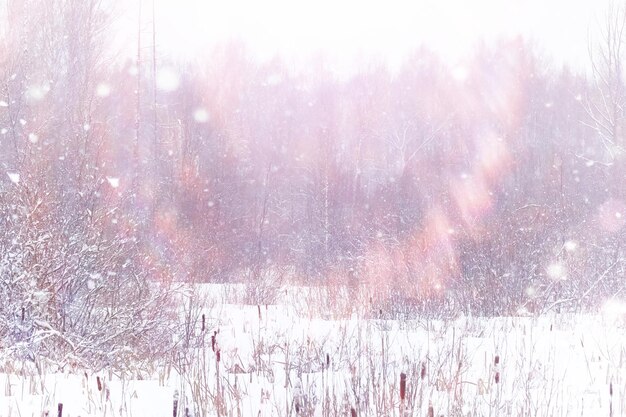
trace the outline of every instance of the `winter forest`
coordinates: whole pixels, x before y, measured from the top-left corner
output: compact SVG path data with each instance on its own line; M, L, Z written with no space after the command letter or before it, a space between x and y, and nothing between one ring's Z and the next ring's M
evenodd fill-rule
M626 294L626 80L626 5L616 2L590 21L583 65L561 61L536 41L520 34L479 40L454 63L434 46L416 45L394 66L374 56L362 59L351 72L338 71L332 59L317 51L300 64L278 54L261 58L244 40L233 37L208 45L190 59L180 59L160 46L167 26L186 24L157 18L159 0L0 0L0 389L0 415L173 416L465 416L624 415L626 406L624 317Z

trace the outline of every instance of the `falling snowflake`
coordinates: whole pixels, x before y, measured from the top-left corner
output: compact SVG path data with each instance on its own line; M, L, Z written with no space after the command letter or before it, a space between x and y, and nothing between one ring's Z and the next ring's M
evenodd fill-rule
M106 178L109 184L112 188L118 188L119 186L119 178L115 177L109 177L107 176Z
M206 123L208 120L209 116L207 111L203 108L199 108L194 111L193 116L194 120L198 123Z
M574 252L577 248L578 245L577 242L571 240L567 240L569 241L565 242L564 247L567 252Z
M49 84L45 83L41 85L34 85L30 86L26 92L26 97L33 101L39 101L43 99L47 94L50 90Z
M7 174L11 182L15 183L13 184L18 184L20 180L20 175L19 173L7 172Z
M566 278L566 269L562 264L558 263L554 263L550 265L549 265L546 271L549 277L554 280L565 280Z
M28 136L28 140L33 144L36 144L39 140L39 139L38 135L34 133L30 133Z
M104 83L99 83L96 89L96 92L97 96L102 97L107 97L111 94L111 89L109 85Z
M180 82L178 74L169 68L163 68L157 72L156 83L159 90L166 92L170 92L175 91L178 87Z
M8 107L8 103L5 101L0 100L0 107Z

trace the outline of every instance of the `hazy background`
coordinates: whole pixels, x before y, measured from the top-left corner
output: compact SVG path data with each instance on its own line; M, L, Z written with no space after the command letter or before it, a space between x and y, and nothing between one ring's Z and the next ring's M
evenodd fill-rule
M626 120L623 42L624 6L617 3L610 13L598 2L384 2L216 2L72 0L7 0L0 2L0 272L0 333L7 345L30 339L37 322L84 341L108 340L107 329L122 328L151 348L149 333L162 331L154 323L170 293L160 290L178 282L243 282L250 304L272 304L283 285L319 286L360 302L380 316L462 314L494 315L589 310L624 297L626 261L626 170L624 124Z

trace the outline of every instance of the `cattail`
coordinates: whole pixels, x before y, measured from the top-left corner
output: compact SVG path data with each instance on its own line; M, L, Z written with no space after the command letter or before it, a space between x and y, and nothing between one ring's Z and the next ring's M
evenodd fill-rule
M58 417L62 417L63 411L63 405L62 403L58 403Z
M99 376L98 375L96 379L98 390L100 393L102 390L102 384L101 380Z
M326 355L326 368L329 369L330 364L330 360L328 352Z
M175 391L173 395L173 417L177 417L178 407L178 397L179 395L178 390L175 390Z
M357 417L357 413L355 409L355 408L352 407L351 410L351 417Z
M609 387L610 400L609 403L609 416L612 417L613 417L613 404L612 400L613 392L613 384L611 380Z
M434 417L434 409L432 404L433 403L429 404L428 411L428 417Z
M258 310L258 316L260 322L262 320L261 309L259 303L257 306Z
M426 376L426 368L425 363L422 363L421 367L420 376L422 380L424 380Z
M215 348L216 336L217 332L215 330L214 333L211 337L211 339L212 351L215 352Z
M403 402L404 401L406 392L406 375L405 373L401 373L400 376L400 398Z
M496 369L495 376L495 382L497 385L500 381L500 372L497 370ZM500 358L499 355L496 355L494 359L494 364L496 368L497 368L500 362Z
M204 332L205 330L205 320L206 322L205 314L202 314L202 322L201 331Z

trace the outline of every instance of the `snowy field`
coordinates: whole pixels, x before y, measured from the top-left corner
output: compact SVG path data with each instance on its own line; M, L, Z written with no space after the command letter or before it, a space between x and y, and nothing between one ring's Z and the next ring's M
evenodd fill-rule
M305 304L255 306L226 302L241 290L210 285L195 309L183 309L194 314L193 330L169 362L150 368L143 367L133 374L119 375L105 370L97 373L80 369L67 369L62 373L43 369L40 374L6 363L0 382L0 416L57 416L62 403L62 416L171 416L176 412L181 416L419 416L616 416L626 415L626 341L621 310L612 308L598 315L552 315L537 317L522 317L391 320L367 319L358 311L340 318L311 313Z

